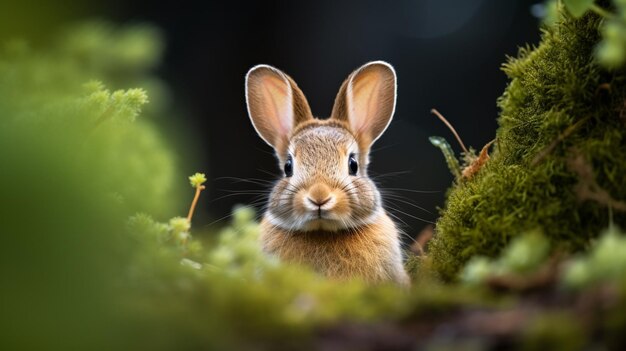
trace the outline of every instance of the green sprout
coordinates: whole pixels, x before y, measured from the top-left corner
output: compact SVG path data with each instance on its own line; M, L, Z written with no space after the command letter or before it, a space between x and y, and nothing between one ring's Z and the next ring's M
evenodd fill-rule
M431 109L431 113L438 117L448 128L454 136L462 149L463 168L461 168L459 161L456 157L451 147L444 137L435 136L429 137L430 143L442 150L447 164L451 172L456 178L458 180L472 178L485 164L489 159L488 148L496 141L494 140L485 145L478 156L472 148L468 149L463 142L461 138L451 123L437 110L433 108Z
M204 183L206 182L206 178L205 174L201 173L196 173L189 177L190 185L196 189L195 195L193 200L187 217L187 221L191 222L192 217L200 195L201 191L205 189Z
M197 188L201 186L203 186L201 185L207 181L206 177L204 173L196 173L188 178L192 187Z
M454 154L454 153L450 145L445 138L437 136L430 136L429 140L431 144L439 148L442 152L444 156L449 169L456 178L457 179L461 179L461 169L458 161Z

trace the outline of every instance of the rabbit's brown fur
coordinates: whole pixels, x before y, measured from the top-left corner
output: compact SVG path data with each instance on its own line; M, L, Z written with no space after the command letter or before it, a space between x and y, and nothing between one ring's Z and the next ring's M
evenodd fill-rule
M384 131L391 119L395 105L395 72L387 63L374 62L365 65L350 75L342 86L335 102L331 118L323 120L313 118L306 99L293 80L279 70L269 66L256 66L248 73L246 81L246 95L250 117L257 131L263 139L275 148L281 166L289 167L285 176L277 182L269 198L268 207L261 224L261 243L266 252L277 255L283 261L307 265L331 278L344 279L358 277L370 282L392 281L404 285L410 281L403 267L398 230L382 207L380 195L375 185L367 176L368 155L371 145Z
M276 255L284 261L307 265L331 278L344 279L358 277L370 282L394 281L404 285L408 284L408 278L403 267L400 250L397 240L392 234L397 232L394 224L386 214L382 214L379 220L371 224L357 228L330 232L320 230L316 231L290 232L272 225L267 219L262 220L261 225L262 236L261 241L265 251Z

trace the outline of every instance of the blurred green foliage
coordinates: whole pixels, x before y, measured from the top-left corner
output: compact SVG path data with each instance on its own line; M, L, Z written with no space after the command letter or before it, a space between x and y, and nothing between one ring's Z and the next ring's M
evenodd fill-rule
M626 321L623 317L626 306L626 261L623 256L626 249L626 233L612 226L600 235L587 252L572 256L563 257L562 252L550 255L548 238L538 232L532 232L516 237L505 249L500 256L494 259L478 256L471 259L461 272L461 282L476 289L492 287L497 290L510 289L515 293L534 292L520 309L536 308L526 322L520 333L520 348L530 350L560 349L567 350L576 350L587 349L592 345L620 350L623 346L622 334ZM540 301L542 308L532 304Z
M499 258L492 260L487 257L481 256L474 256L464 267L460 276L462 281L471 284L476 284L483 283L485 279L491 276L514 274L522 274L536 271L545 261L549 254L550 242L539 232L535 231L531 231L515 238L503 251Z
M611 227L602 234L588 254L584 255L580 255L569 262L563 277L563 284L571 288L580 289L595 284L624 280L626 272L626 236L615 227Z
M618 282L622 280L626 284L626 254L626 235L614 226L604 231L592 245L588 252L568 258L563 264L563 268L560 279L563 286L573 289L582 289L590 287L596 284ZM460 276L462 282L473 285L482 284L489 278L514 274L532 274L537 272L541 266L546 264L550 251L550 241L542 234L535 231L518 236L506 247L498 258L492 259L482 256L475 256L464 266Z
M122 206L134 211L149 211L157 215L168 213L177 205L173 187L176 171L171 152L154 126L147 118L135 119L148 103L147 89L153 100L162 83L150 75L150 69L159 59L161 51L160 39L156 30L146 26L138 26L120 30L101 23L73 27L60 36L55 45L45 50L34 50L24 41L11 41L6 43L0 57L0 109L3 137L0 142L5 146L14 145L6 151L15 151L16 146L47 149L40 157L54 158L72 155L72 161L78 168L91 170L91 181L116 198ZM143 88L111 91L104 84L116 87L129 85ZM172 201L161 201L171 196ZM59 168L63 165L60 159Z
M79 39L85 27L70 28L47 48L37 50L24 41L5 42L0 52L0 212L2 226L0 241L0 267L2 323L1 349L111 349L119 339L110 336L125 332L117 315L119 276L130 262L131 248L123 234L127 217L138 211L146 211L161 216L180 207L181 202L174 180L179 178L171 151L149 119L138 117L148 100L145 89L155 86L149 69L158 59L160 39L150 27L137 27L117 30L99 23L109 29L101 45L87 45ZM111 91L105 85L117 87L121 84L130 84L143 88ZM106 65L93 58L101 55L112 61ZM131 57L124 53L129 50L136 53ZM145 46L136 46L137 41L145 42Z

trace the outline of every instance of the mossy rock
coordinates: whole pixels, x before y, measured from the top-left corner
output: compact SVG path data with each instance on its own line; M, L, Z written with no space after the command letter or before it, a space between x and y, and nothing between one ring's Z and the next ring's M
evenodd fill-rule
M473 255L496 256L511 238L525 231L539 229L545 233L555 245L564 250L575 251L585 249L593 238L608 226L610 213L607 204L594 201L582 201L576 189L579 179L578 173L568 166L568 160L577 155L584 157L593 171L593 179L616 201L626 201L626 72L622 70L607 71L597 64L594 55L600 35L598 30L601 20L596 14L588 14L577 20L562 13L559 22L544 30L540 44L534 48L527 47L520 49L518 58L511 58L502 68L511 80L498 104L501 110L495 145L490 160L472 179L459 181L449 192L446 204L437 223L436 234L429 247L432 267L445 279L453 279L462 265ZM613 220L619 226L626 227L626 213L615 210Z

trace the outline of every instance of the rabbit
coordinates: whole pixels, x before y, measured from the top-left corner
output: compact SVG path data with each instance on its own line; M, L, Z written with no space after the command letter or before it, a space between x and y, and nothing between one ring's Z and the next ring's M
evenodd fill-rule
M396 75L392 66L385 62L374 60L355 70L343 83L336 98L330 118L322 119L314 118L305 97L292 78L270 65L258 65L250 69L246 76L246 100L249 117L258 135L274 149L284 176L277 181L269 197L267 207L260 224L261 230L260 241L264 252L276 256L283 262L310 266L316 271L332 279L345 280L357 278L370 283L392 282L408 287L410 280L404 268L398 228L382 207L380 192L367 174L370 148L390 124L395 109L396 97Z

